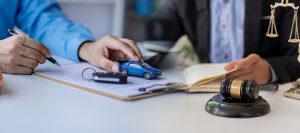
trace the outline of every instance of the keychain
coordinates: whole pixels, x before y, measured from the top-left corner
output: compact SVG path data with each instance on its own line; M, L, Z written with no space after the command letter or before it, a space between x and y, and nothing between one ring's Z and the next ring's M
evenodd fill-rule
M97 72L95 69L91 68L87 68L82 71L82 78L89 81L93 81L101 83L119 84L127 84L127 75L122 73L106 72Z

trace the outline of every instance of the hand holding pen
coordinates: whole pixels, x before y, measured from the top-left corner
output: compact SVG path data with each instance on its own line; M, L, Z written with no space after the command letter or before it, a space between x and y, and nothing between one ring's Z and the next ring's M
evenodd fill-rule
M60 67L60 65L56 60L51 57L51 54L49 50L42 44L36 41L38 43L41 45L42 45L41 50L45 49L43 50L50 53L50 57L48 57L45 55L47 58L46 59L55 65L56 65ZM18 33L13 30L15 29L8 29L8 32L12 35L18 35ZM35 41L34 39L33 41Z
M43 64L46 60L47 58L51 58L52 55L47 47L37 41L32 39L25 35L17 35L17 33L13 30L9 30L9 31L13 36L10 37L0 41L0 71L5 73L18 74L30 74L32 73L34 68L36 68L39 64Z

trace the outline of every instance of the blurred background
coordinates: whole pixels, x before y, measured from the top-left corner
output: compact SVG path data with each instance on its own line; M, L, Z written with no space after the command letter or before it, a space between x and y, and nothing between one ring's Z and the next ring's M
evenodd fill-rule
M198 63L199 61L190 42L186 36L182 37L174 46L174 42L157 41L145 40L146 36L146 25L149 20L154 13L161 8L167 0L58 0L63 10L71 19L84 25L88 27L93 33L95 37L99 39L106 35L113 35L128 38L136 41L137 42L142 42L139 46L142 51L144 56L148 57L152 57L158 54L163 56L168 61L166 64L173 66L175 65L168 63L171 62L175 62L175 64L179 64L185 66ZM170 55L169 53L172 53L169 59L164 56L166 55Z
M92 30L93 34L98 38L102 37L107 34L112 35L120 36L136 40L137 41L143 41L145 38L145 25L149 19L152 14L158 9L159 9L166 0L58 0L62 8L67 15L74 20L85 25Z

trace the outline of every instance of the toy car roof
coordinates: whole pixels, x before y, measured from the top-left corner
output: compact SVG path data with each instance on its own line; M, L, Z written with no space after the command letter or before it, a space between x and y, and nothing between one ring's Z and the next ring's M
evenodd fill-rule
M119 61L120 64L143 64L145 62L141 62L129 61Z

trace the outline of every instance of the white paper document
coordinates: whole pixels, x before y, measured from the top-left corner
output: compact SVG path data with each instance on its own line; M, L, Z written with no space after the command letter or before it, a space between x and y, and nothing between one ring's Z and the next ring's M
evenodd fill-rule
M138 90L139 88L144 87L148 87L155 84L162 84L169 83L172 81L161 77L156 79L148 80L147 80L142 77L135 77L129 76L128 79L128 83L126 84L114 84L100 83L92 81L89 81L82 78L82 71L86 68L92 68L96 70L98 72L106 72L103 70L92 66L87 63L79 63L65 64L60 68L51 64L48 62L36 68L35 73L42 76L64 82L70 84L87 88L108 94L120 97L128 98L129 97L137 96L143 94L147 93L146 92L142 92Z

